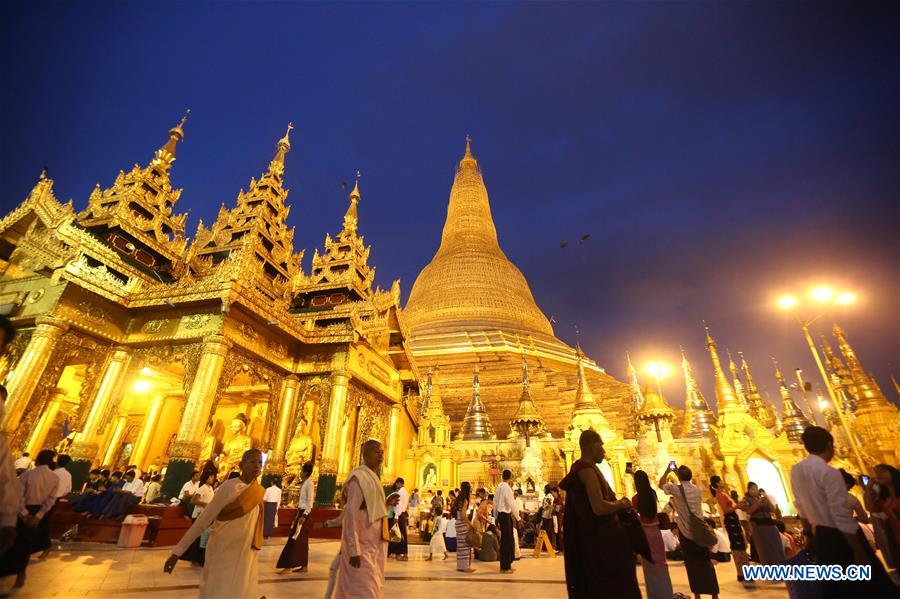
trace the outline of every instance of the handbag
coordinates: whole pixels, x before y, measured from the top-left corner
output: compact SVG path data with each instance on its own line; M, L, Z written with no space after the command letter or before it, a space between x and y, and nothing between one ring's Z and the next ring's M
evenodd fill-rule
M655 563L651 556L651 552L647 538L642 525L635 511L631 509L617 511L618 521L622 526L631 547L632 552L640 555L650 563Z
M482 539L482 534L472 526L470 526L467 531L465 536L466 544L470 547L475 547L480 548Z
M399 526L399 522L396 520L390 530L390 543L396 543L402 541L402 534Z
M695 514L691 510L684 491L683 485L678 485L685 502L688 512L687 516L690 535L689 536L693 542L702 547L709 548L714 546L718 543L718 539L712 528L701 518Z

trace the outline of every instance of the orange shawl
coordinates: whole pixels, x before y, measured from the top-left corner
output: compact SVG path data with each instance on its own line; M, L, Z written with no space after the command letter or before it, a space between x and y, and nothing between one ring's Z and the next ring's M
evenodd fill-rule
M255 480L233 501L224 507L217 516L217 520L222 521L227 521L236 519L244 516L255 508L259 507L255 530L251 545L252 549L261 550L263 543L263 507L262 503L264 494L264 488Z

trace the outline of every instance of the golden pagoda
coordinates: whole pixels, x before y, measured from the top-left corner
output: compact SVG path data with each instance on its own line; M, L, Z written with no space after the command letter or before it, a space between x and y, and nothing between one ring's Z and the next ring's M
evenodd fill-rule
M463 441L482 441L496 439L495 433L486 409L480 398L480 388L478 367L476 367L473 375L472 392L471 400L467 410L459 436L459 439Z

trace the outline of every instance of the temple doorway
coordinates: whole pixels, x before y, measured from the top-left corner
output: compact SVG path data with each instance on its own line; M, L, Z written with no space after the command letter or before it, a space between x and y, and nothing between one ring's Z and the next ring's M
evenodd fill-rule
M748 459L746 469L748 480L756 483L778 506L783 514L791 513L791 506L780 470L774 465L772 461L758 457L752 457Z

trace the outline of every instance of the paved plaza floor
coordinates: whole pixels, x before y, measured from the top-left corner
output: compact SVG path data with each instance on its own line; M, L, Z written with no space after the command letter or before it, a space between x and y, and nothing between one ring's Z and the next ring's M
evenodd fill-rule
M163 564L171 548L120 549L112 545L75 543L53 552L49 558L30 562L26 587L10 596L18 598L33 597L44 598L142 596L159 599L196 597L201 570L181 561L170 576L162 572ZM447 561L425 561L427 546L411 545L409 562L387 561L385 596L407 599L490 595L520 599L532 599L565 597L563 556L533 558L526 552L521 560L515 563L516 573L501 576L498 563L475 562L477 571L469 575L455 571L455 555L451 554ZM323 596L327 579L327 569L338 548L338 542L312 540L309 573L279 576L274 568L283 544L282 539L270 539L260 554L260 593L271 599L283 597L318 598ZM749 597L756 599L785 599L788 595L784 584L765 583L745 586L736 581L733 563L717 565L722 599ZM689 595L686 573L681 562L672 562L669 567L675 590ZM10 590L14 577L0 579L0 593ZM642 575L638 568L638 577L643 591Z

